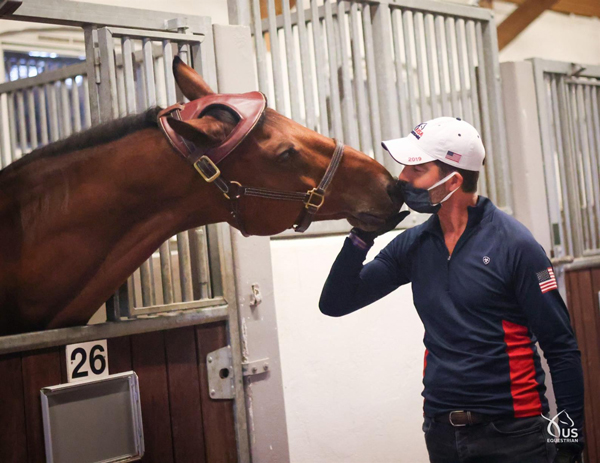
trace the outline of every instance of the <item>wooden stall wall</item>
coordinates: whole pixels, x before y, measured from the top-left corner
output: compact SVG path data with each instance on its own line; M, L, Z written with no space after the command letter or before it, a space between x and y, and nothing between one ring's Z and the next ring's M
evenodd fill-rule
M225 323L209 324L110 339L108 343L109 369L111 374L132 370L136 372L139 378L145 448L144 463L233 463L237 461L233 408L233 400L212 400L209 395L206 368L207 353L227 345L226 328ZM46 463L40 396L40 388L66 382L65 346L48 349L0 356L0 463Z
M585 385L585 436L586 440L585 461L591 463L600 461L600 314L599 309L600 287L600 268L590 268L580 270L570 271L566 273L567 291L567 303L581 354Z

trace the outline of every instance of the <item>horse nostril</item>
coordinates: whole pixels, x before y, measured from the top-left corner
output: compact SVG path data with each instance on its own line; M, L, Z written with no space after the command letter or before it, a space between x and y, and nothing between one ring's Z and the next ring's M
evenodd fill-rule
M395 180L395 181L389 184L387 190L388 194L392 200L395 204L399 204L401 206L404 202L402 187L403 182L399 180Z

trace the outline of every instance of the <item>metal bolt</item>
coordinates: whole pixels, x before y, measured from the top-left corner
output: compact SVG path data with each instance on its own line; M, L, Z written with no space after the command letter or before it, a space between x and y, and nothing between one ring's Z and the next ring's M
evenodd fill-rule
M263 371L268 371L269 367L269 366L268 364L264 364L263 369L265 370Z
M211 396L214 396L216 394L215 390L211 390L210 393Z
M253 367L252 370L253 373L256 373L257 372L257 368L255 367Z
M212 363L213 360L212 357L208 357L208 362L211 363Z

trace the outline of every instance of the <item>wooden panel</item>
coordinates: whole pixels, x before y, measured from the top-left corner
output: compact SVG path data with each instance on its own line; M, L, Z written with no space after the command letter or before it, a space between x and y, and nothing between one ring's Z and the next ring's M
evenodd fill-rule
M497 29L499 51L501 50L513 40L547 9L552 7L559 0L525 0L520 4L518 8L514 11L503 21L499 25Z
M196 342L194 326L165 331L165 338L168 374L169 394L175 461L179 463L206 463L200 392L200 383L197 354L195 347Z
M600 415L594 414L597 392L599 385L594 383L598 376L591 368L594 361L593 351L597 348L594 346L590 353L590 345L598 340L595 334L590 333L586 325L589 321L589 313L593 306L591 299L591 272L587 270L580 270L567 273L568 304L573 315L573 325L581 353L581 357L584 376L585 398L584 402L585 412L585 429L587 461L597 461L598 456L596 448L595 435L598 431L596 423Z
M131 339L128 335L124 337L111 338L107 340L109 370L110 374L120 373L132 370Z
M140 400L141 404L145 446L146 451L142 461L146 463L173 463L173 449L169 410L167 376L164 339L163 331L131 336L132 365L139 378L140 388Z
M216 350L227 345L226 323L215 323L196 327L196 332L198 349L200 380L200 388L207 461L211 463L237 463L237 453L233 407L233 400L212 400L209 395L206 362L206 357L209 352Z
M61 372L59 348L52 349L40 350L24 353L22 359L25 409L28 458L28 463L46 463L45 452L40 393L41 388L61 384Z
M21 354L12 354L0 358L0 416L4 417L0 419L0 463L21 463L27 461L27 455L25 413Z

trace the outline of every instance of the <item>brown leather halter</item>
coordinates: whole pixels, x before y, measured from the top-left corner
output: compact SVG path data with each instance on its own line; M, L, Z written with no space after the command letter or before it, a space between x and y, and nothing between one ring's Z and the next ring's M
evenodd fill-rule
M242 223L240 197L249 196L281 200L302 201L304 206L293 226L295 232L304 232L310 225L316 214L324 202L326 190L333 178L343 156L344 145L338 141L329 165L321 181L317 187L305 192L291 192L243 186L239 182L225 180L217 164L230 154L248 135L253 130L266 108L267 102L264 93L258 91L241 94L213 94L182 104L178 103L163 110L158 114L159 126L175 150L194 166L206 182L215 184L230 202L232 215L240 231L244 236L248 236ZM178 135L170 126L168 122L169 116L182 121L186 121L201 117L211 106L224 106L236 113L239 118L239 122L222 144L207 151L203 152L192 143Z

